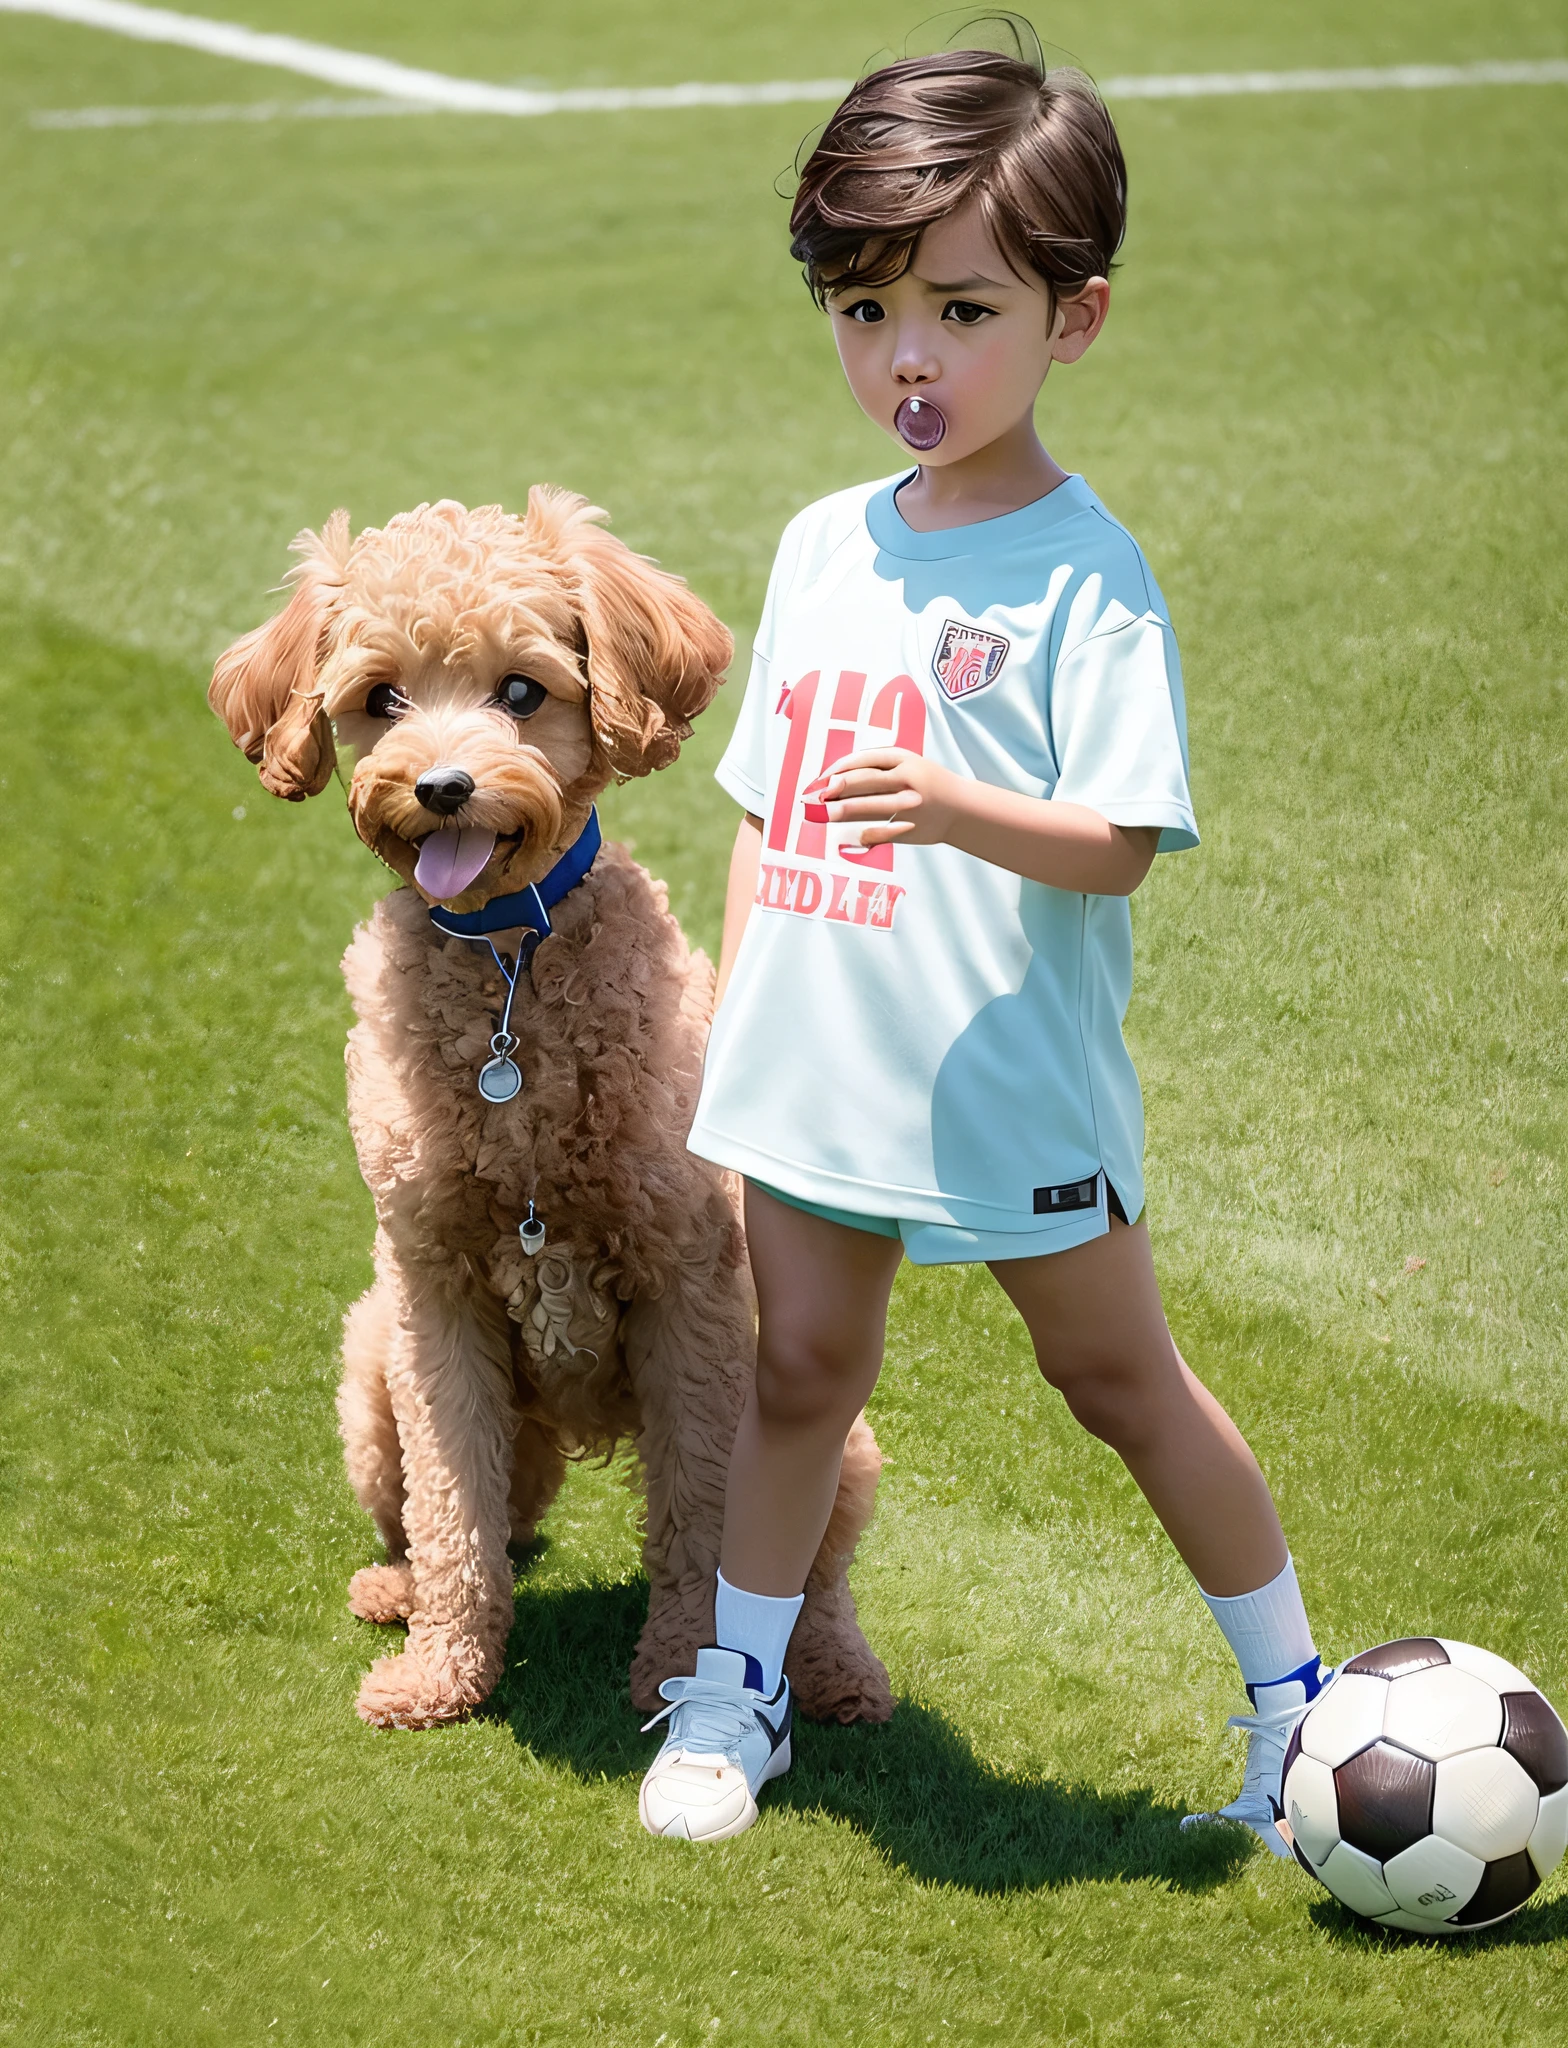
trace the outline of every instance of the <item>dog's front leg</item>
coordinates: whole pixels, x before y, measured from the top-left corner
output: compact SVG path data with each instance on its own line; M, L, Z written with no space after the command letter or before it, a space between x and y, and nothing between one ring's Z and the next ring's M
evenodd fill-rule
M363 1719L381 1726L424 1727L461 1718L486 1698L501 1674L513 1609L511 1564L507 1552L512 1441L515 1429L509 1336L501 1305L448 1269L442 1274L400 1275L398 1329L388 1362L387 1385L397 1423L405 1474L404 1524L415 1586L406 1649L378 1661L363 1680L357 1705Z
M661 1705L657 1687L665 1677L695 1670L697 1649L713 1640L714 1591L723 1521L725 1479L734 1433L752 1371L755 1343L749 1294L740 1273L716 1259L706 1272L699 1266L684 1267L678 1280L656 1297L632 1303L623 1330L624 1351L642 1419L636 1446L646 1488L645 1567L649 1583L649 1614L638 1643L630 1675L632 1702L645 1712Z

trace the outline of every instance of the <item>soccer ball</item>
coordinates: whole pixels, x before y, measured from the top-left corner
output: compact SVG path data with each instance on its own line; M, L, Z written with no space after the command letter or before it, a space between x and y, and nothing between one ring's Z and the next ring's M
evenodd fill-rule
M1390 1642L1348 1660L1311 1705L1291 1737L1283 1767L1281 1829L1299 1860L1343 1905L1379 1925L1430 1934L1452 1934L1490 1925L1512 1914L1554 1869L1568 1845L1568 1732L1548 1702L1516 1668L1484 1649L1453 1641L1418 1638Z

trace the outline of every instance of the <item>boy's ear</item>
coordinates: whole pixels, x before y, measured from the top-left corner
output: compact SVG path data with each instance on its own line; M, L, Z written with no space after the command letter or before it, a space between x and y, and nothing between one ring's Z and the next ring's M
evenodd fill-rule
M261 782L272 794L293 802L319 793L333 774L336 758L332 731L318 684L330 626L343 597L350 540L348 513L340 508L318 534L305 530L292 545L302 560L286 579L296 586L287 605L273 620L239 639L217 660L208 694L209 705L226 723L234 742L258 768Z
M1056 300L1050 345L1052 360L1070 365L1080 360L1103 328L1109 310L1111 286L1107 279L1096 276L1070 294Z
M709 704L723 680L734 650L731 634L682 581L633 551L598 524L606 515L578 495L538 485L529 494L526 525L559 556L569 575L585 641L590 715L595 741L596 768L620 778L644 775L672 763L691 730L691 721Z

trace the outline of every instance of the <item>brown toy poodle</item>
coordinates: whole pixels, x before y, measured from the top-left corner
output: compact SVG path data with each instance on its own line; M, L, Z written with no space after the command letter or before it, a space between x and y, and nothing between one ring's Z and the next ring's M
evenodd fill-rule
M346 513L299 537L291 601L217 661L209 699L269 791L292 802L321 792L334 772L337 741L354 749L348 810L362 840L402 879L351 941L343 966L357 1015L347 1054L350 1128L377 1214L374 1286L346 1315L339 1411L351 1484L378 1527L389 1560L354 1575L349 1604L366 1620L408 1623L406 1647L377 1661L360 1686L359 1713L378 1725L426 1726L466 1715L500 1677L514 1605L509 1542L527 1542L560 1486L567 1459L633 1443L645 1488L649 1612L631 1668L632 1700L645 1709L711 1638L726 1462L756 1350L753 1299L733 1188L685 1147L714 996L710 962L689 951L663 890L618 844L598 845L594 798L611 782L667 766L723 679L731 637L685 586L609 535L581 497L535 487L525 517L443 501L351 538ZM820 1718L883 1720L892 1711L887 1677L857 1625L846 1567L872 1509L880 1455L863 1419L848 1438L836 1508L812 1575L787 1666L801 1710Z

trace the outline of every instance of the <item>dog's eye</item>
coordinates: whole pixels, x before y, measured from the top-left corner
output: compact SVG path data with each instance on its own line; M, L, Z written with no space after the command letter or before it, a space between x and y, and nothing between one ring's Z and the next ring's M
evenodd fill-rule
M400 718L408 707L406 702L395 686L389 683L377 683L367 693L363 709L365 715L373 719L395 721Z
M518 718L531 718L547 700L549 693L539 681L517 674L512 674L503 678L498 686L497 699L502 706Z

